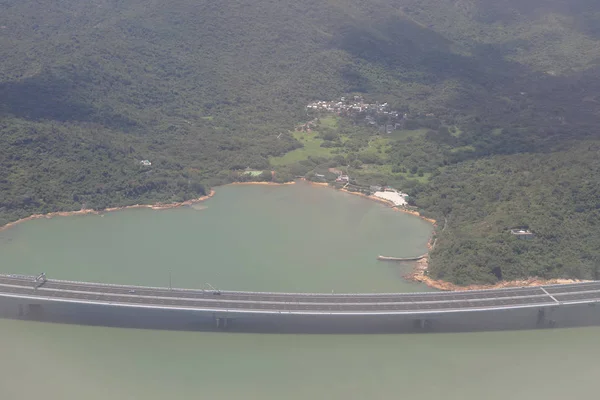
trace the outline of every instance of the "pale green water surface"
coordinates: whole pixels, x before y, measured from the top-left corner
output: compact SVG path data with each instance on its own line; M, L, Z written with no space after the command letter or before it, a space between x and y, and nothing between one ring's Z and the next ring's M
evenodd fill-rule
M49 278L168 286L170 270L174 287L204 287L207 282L219 288L232 290L353 292L427 290L424 286L407 283L400 278L409 266L398 268L398 264L383 263L376 260L377 255L407 257L421 255L427 251L426 244L432 230L431 224L413 216L401 213L360 197L320 187L299 184L286 186L229 186L218 188L216 196L194 208L180 208L168 210L133 209L98 215L76 216L30 221L0 233L1 272L36 274L45 271Z
M317 399L577 399L596 398L600 353L598 328L454 334L348 335L295 335L210 333L142 330L54 324L0 319L0 400L37 399ZM331 291L410 291L426 289L401 281L401 267L375 262L375 255L413 256L423 253L432 227L418 218L394 212L368 200L327 189L299 186L277 187L222 187L204 210L180 209L157 212L146 210L130 210L104 215L32 221L0 234L0 271L26 274L45 271L49 277L153 285L168 285L168 270L172 271L174 285L192 287L208 282L227 289Z

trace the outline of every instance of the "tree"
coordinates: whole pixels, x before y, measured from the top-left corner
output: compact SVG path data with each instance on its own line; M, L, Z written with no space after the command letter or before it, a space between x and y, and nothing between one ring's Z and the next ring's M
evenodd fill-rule
M267 182L272 181L273 177L273 173L271 171L267 170L265 170L259 175L258 179L261 181Z

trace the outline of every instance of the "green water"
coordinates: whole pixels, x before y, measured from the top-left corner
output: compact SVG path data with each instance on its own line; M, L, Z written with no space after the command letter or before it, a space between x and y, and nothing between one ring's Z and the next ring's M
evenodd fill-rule
M413 216L393 211L375 202L326 188L300 184L287 186L227 186L218 189L215 197L194 207L157 211L146 209L133 209L99 215L79 216L30 221L0 233L1 272L37 274L44 271L49 278L160 286L169 286L169 272L174 287L207 287L206 282L218 288L234 290L350 292L427 290L424 286L407 283L400 278L409 269L377 261L377 254L404 257L421 255L427 251L426 244L432 229L430 224Z
M481 333L374 335L288 335L160 331L66 325L0 319L0 399L202 399L206 398L285 399L569 399L594 398L600 372L598 339L600 328ZM432 227L415 217L394 212L375 203L335 191L298 185L285 187L241 186L219 188L216 196L202 205L205 209L182 209L163 211L131 210L99 216L74 217L32 221L0 234L0 271L22 273L46 272L49 277L158 285L167 285L169 269L175 286L197 287L207 282L227 289L331 291L413 291L425 288L402 281L402 268L374 261L377 254L408 256L422 254Z

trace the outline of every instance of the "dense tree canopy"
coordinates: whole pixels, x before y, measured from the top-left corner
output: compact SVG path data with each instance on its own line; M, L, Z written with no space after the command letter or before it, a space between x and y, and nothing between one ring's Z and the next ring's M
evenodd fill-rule
M254 179L284 181L300 175L328 173L328 168L350 168L354 177L364 184L390 184L409 191L413 203L437 218L449 221L431 258L431 272L437 277L463 283L511 279L528 275L598 277L598 127L600 123L600 4L593 0L399 0L339 1L239 0L227 1L56 0L44 2L0 0L0 224L37 212L181 200L202 196L210 186L250 177L239 173L247 167L264 172ZM316 99L330 100L357 94L409 115L402 128L387 135L358 119L306 114L305 104ZM514 225L528 225L537 234L531 242L516 241L505 232ZM316 117L319 121L314 133L293 132L295 127Z

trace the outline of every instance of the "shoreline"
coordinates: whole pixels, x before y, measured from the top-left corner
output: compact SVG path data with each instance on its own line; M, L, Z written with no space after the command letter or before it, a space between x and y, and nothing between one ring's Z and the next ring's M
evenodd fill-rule
M281 183L273 182L268 181L264 182L248 181L250 182L234 182L221 186L240 185L260 185L275 186L279 186L292 185L296 183L295 181Z
M206 200L214 196L215 190L211 189L207 195L194 199L187 200L182 202L170 203L138 204L127 206L106 208L101 210L89 209L84 209L73 211L67 211L53 212L45 214L34 214L6 224L0 227L0 232L4 231L19 224L32 220L45 218L50 219L56 217L61 217L81 215L101 215L105 213L129 209L142 208L148 208L154 210L162 210L175 208L192 205Z
M411 210L404 208L400 208L396 206L391 201L374 196L365 194L360 192L355 192L349 191L345 189L339 189L331 186L325 182L314 182L301 178L302 181L306 182L311 185L315 186L326 187L342 192L363 197L370 200L375 201L388 206L395 211L401 212L416 216L430 223L436 227L437 225L437 221L433 219L422 216L419 212L415 210Z
M148 208L152 210L163 210L187 206L205 201L215 195L216 191L212 188L207 195L194 199L187 200L182 202L168 203L139 204L117 207L111 207L99 210L93 209L83 209L72 211L64 211L52 212L44 214L35 214L7 223L0 227L0 232L4 231L19 224L32 220L40 219L44 218L49 219L56 217L62 217L82 215L101 215L101 214L129 209L142 208ZM221 186L234 185L263 185L278 186L295 184L295 181L282 183L268 182L234 182Z
M435 242L434 237L435 229L430 239L427 244L428 251L421 260L414 261L414 266L411 272L402 277L409 282L421 283L431 288L443 291L462 291L475 290L498 289L516 287L534 287L555 284L567 284L585 282L590 282L586 280L566 279L544 279L536 277L532 277L524 279L511 281L501 281L495 284L476 284L463 286L457 285L447 281L434 279L426 275L428 267L429 251L432 250ZM416 216L430 223L437 229L437 221L433 219L422 216L418 211L397 207L391 201L357 192L353 192L343 189L335 188L324 182L313 182L302 178L302 180L313 186L329 187L335 190L355 195L381 203L388 206L394 210Z
M425 284L428 287L443 291L458 291L481 290L498 289L522 287L534 287L557 284L566 284L590 282L589 280L568 279L562 278L546 279L534 277L519 280L507 281L503 281L493 284L475 284L463 286L457 285L447 281L434 279L426 275L428 264L428 254L423 259L416 261L412 272L403 277L408 281Z
M429 252L421 260L416 261L412 271L402 277L408 281L423 284L431 288L443 291L460 291L494 289L517 287L533 287L545 285L589 282L588 280L566 279L545 279L534 277L512 281L502 281L495 284L477 284L461 286L446 281L434 279L426 275L428 264ZM0 232L4 231L22 223L36 219L84 215L101 215L105 213L138 208L148 208L152 210L164 210L187 206L202 202L211 198L215 195L216 191L212 188L207 195L194 199L173 203L138 204L127 206L106 208L101 210L89 209L84 209L73 211L62 211L43 214L34 214L6 224L0 227ZM428 222L437 228L437 221L420 215L419 211L398 208L390 201L358 192L353 192L343 189L335 188L324 182L313 182L302 178L301 180L313 186L327 187L339 191L362 197L388 206L394 210L416 216ZM233 185L261 185L280 186L296 184L296 181L282 183L268 182L235 182L222 186ZM426 246L431 250L434 231Z

